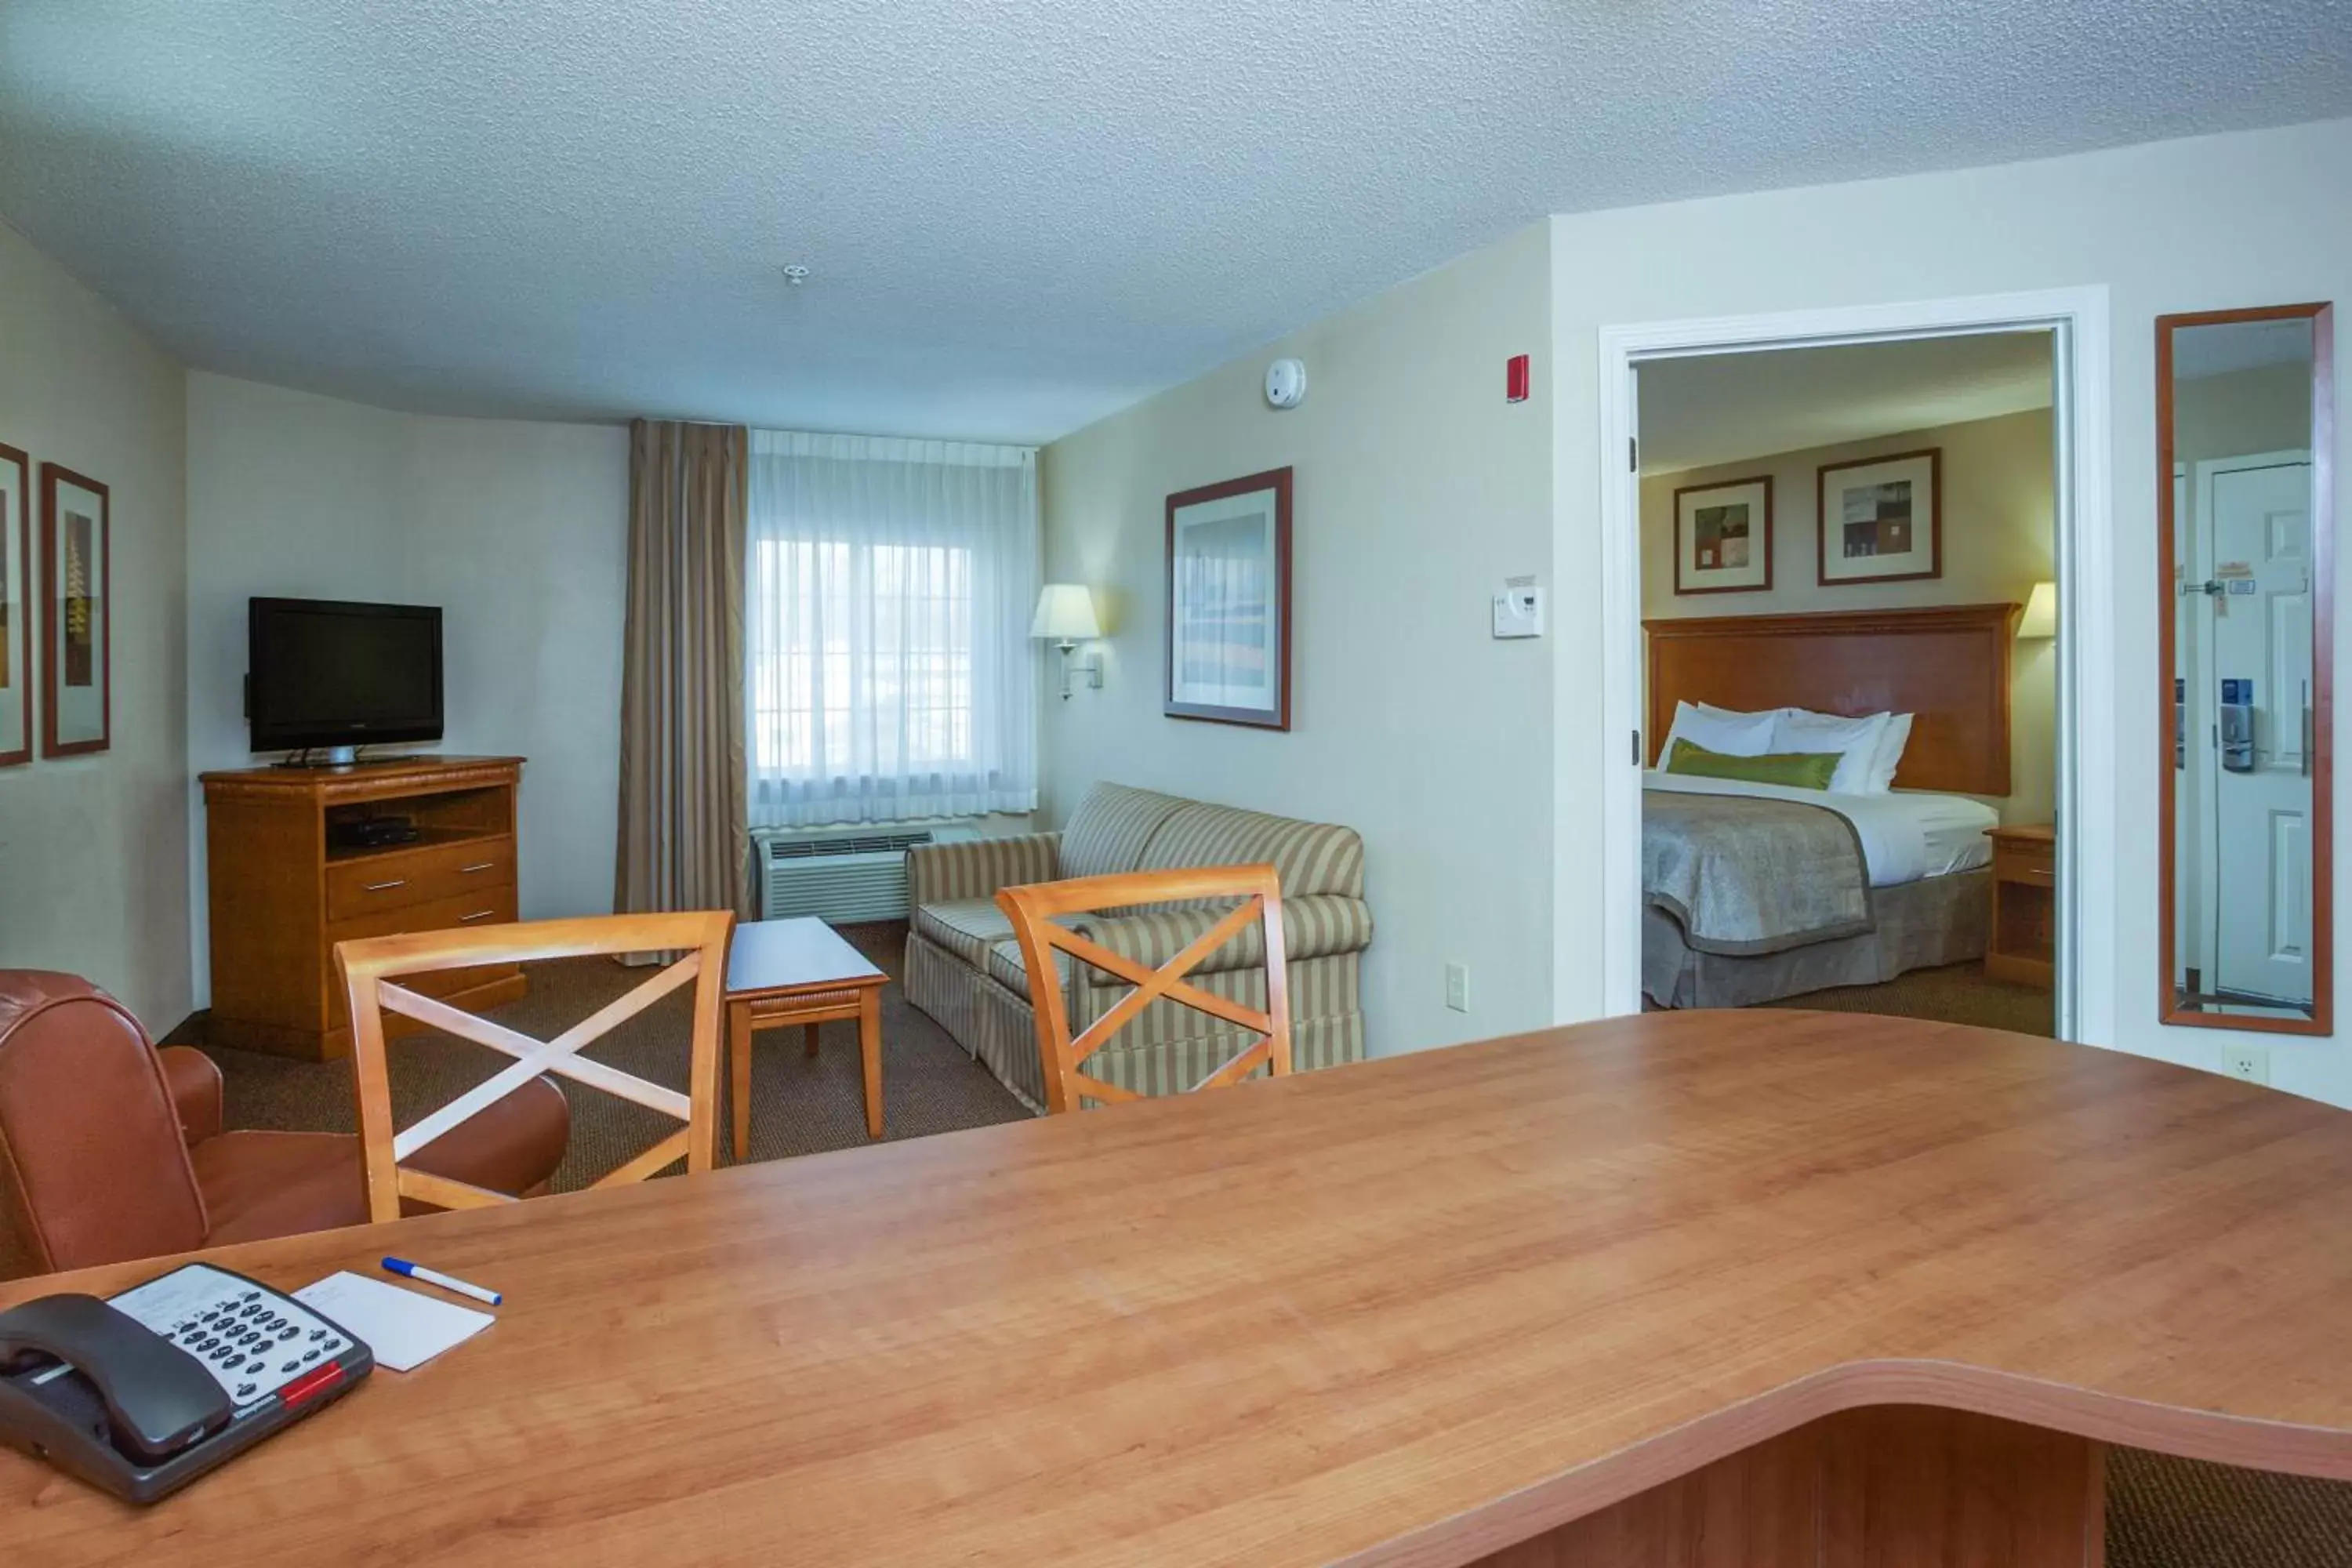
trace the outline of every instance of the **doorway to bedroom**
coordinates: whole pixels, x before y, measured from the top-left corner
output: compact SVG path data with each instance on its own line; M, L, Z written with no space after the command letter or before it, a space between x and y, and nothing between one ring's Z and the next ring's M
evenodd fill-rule
M2059 899L2061 597L2059 342L2042 328L1668 355L1635 361L1641 764L1640 993L1643 1007L1823 1007L2054 1034L2064 929Z

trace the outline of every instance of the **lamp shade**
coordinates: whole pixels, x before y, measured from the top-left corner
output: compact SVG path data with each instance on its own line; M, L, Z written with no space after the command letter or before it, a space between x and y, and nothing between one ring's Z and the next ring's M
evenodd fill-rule
M1099 637L1101 633L1090 591L1084 584L1047 584L1041 592L1032 626L1031 637L1068 642Z
M2015 635L2021 640L2046 640L2055 637L2057 631L2057 590L2054 582L2044 581L2034 584Z

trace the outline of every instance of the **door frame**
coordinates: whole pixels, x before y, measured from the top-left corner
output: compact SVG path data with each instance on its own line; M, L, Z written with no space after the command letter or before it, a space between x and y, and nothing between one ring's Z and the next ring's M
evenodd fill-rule
M2113 812L2083 809L2083 803L2114 800L2117 783L2114 542L2111 490L2110 295L2105 284L2079 288L1911 302L1602 326L1599 333L1603 752L1603 1012L1628 1015L1641 1009L1641 758L1644 668L1641 604L1639 471L1633 459L1638 426L1636 366L1646 360L2023 331L2048 331L2053 342L2053 546L2060 596L2055 748L2058 814L2056 1031L2061 1038L2106 1043L2116 1039L2116 836Z

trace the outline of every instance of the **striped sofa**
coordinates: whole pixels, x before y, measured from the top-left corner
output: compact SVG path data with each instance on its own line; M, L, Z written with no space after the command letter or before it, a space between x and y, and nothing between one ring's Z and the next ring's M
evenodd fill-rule
M1302 1071L1360 1058L1364 1049L1359 968L1373 926L1363 895L1362 842L1355 830L1233 809L1109 783L1089 792L1063 831L919 847L908 855L911 924L903 981L908 999L938 1022L1034 1111L1044 1111L1045 1092L1026 971L1009 920L993 901L999 888L1102 874L1265 861L1276 865L1281 884L1296 1067ZM1172 1092L1191 1086L1256 1037L1165 998L1153 1003L1089 1061L1089 1073L1145 1094ZM1156 966L1170 960L1232 906L1227 901L1114 910L1070 921L1113 952ZM1255 923L1192 973L1200 988L1257 1008L1265 1005L1263 933ZM1130 988L1066 957L1055 983L1064 987L1074 1031L1097 1020Z

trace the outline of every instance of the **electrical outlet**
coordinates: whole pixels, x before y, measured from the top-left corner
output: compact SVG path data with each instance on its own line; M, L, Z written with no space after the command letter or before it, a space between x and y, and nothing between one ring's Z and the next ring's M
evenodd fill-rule
M1469 978L1466 965L1457 963L1448 963L1445 966L1445 1005L1452 1010L1465 1013L1470 1012Z
M2223 1068L2228 1075L2251 1083L2268 1085L2270 1081L2270 1054L2266 1048L2255 1046L2233 1045L2223 1047Z

